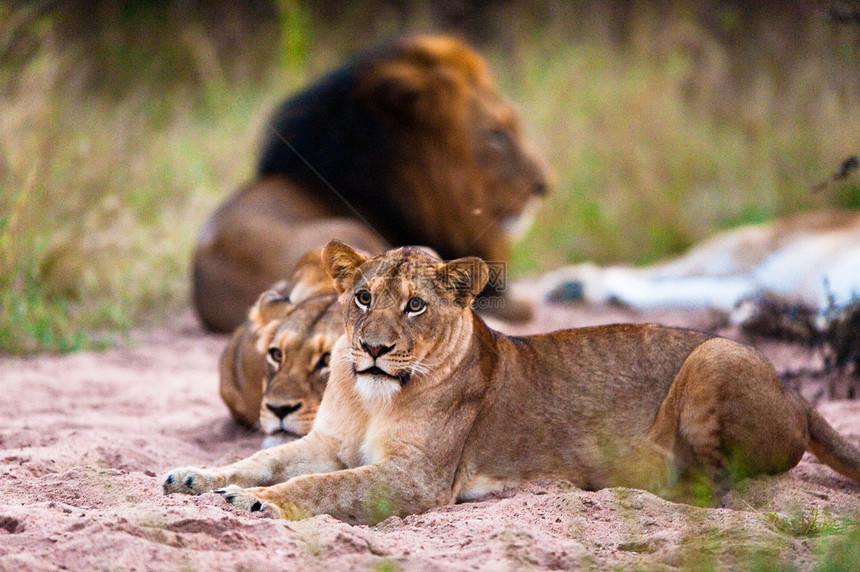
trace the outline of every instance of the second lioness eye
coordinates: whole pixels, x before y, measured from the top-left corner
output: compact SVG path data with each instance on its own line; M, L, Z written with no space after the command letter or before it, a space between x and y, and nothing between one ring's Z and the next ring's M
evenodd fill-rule
M355 301L358 306L364 309L368 307L371 302L372 298L371 293L366 290L362 290L357 292L355 296Z
M426 304L421 298L417 297L411 297L407 303L406 308L407 312L412 313L416 313L420 312L425 308Z
M282 350L276 347L273 347L268 350L268 353L272 360L277 363L281 363L283 358L283 354Z
M329 367L330 361L330 352L326 352L322 354L314 367L315 370L318 371Z

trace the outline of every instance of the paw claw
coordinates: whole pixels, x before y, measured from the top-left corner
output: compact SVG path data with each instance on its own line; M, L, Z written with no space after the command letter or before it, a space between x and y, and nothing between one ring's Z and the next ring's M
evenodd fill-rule
M264 501L257 497L255 493L248 489L243 489L234 485L232 485L223 490L228 494L224 494L225 500L231 504L241 509L251 512L260 512L271 518L282 518L283 516L279 507L269 502Z
M219 480L218 474L210 470L193 468L180 468L168 473L163 482L163 490L165 494L175 493L198 494L209 491L219 485L224 485Z

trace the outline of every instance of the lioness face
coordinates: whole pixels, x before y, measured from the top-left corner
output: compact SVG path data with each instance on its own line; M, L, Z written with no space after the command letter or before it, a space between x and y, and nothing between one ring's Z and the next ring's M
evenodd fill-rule
M323 257L340 293L349 348L346 356L356 377L356 388L365 402L377 405L386 404L408 384L418 382L422 377L438 370L444 358L457 344L459 336L468 329L463 325L470 320L469 302L483 289L488 277L487 267L480 259L472 257L459 259L446 264L423 249L414 247L403 247L369 260L342 243L334 242L326 246Z
M260 411L260 425L267 435L263 447L270 447L307 434L313 423L328 379L331 350L335 342L343 333L342 315L336 296L328 295L308 299L294 306L274 333L266 349L266 374Z

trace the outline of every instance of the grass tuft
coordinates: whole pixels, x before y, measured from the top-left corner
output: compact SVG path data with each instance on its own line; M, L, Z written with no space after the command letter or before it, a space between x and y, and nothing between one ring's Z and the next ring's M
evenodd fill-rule
M433 8L420 2L389 11L385 22L357 3L330 11L287 0L220 15L200 12L202 4L171 2L151 6L69 3L48 6L0 3L0 311L0 352L66 351L106 345L143 320L156 320L187 307L189 256L200 225L226 195L251 176L263 123L276 102L363 46L401 32L432 30ZM556 173L557 184L530 233L514 249L512 275L543 271L577 261L646 263L677 253L713 231L806 208L860 206L857 175L812 194L810 186L827 178L845 157L856 154L860 133L860 27L841 27L814 15L786 17L753 9L715 7L716 20L690 8L595 3L513 2L488 12L480 51L486 55L504 93L519 106L524 122ZM356 31L373 19L372 38ZM515 30L493 39L489 29Z
M820 560L815 569L821 572L836 572L856 569L860 558L860 522L856 519L841 530L842 534L838 534L823 540L819 547Z
M788 515L782 515L775 513L768 513L764 515L769 525L773 530L784 533L797 538L810 538L842 532L846 528L845 524L836 521L828 518L821 518L817 510L813 509L807 512L800 510Z

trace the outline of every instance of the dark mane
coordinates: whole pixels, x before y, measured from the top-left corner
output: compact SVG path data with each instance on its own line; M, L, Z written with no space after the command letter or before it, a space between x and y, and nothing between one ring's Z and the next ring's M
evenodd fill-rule
M388 197L397 185L398 146L393 145L392 128L377 108L373 109L357 97L358 81L370 62L378 63L380 58L393 59L400 55L395 43L364 53L345 66L329 73L311 87L289 98L278 107L270 119L257 171L259 176L283 176L326 201L334 211L354 218L354 209L392 243L398 243L400 236L391 236L389 228L398 213Z

